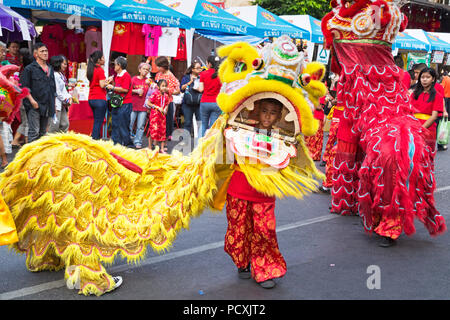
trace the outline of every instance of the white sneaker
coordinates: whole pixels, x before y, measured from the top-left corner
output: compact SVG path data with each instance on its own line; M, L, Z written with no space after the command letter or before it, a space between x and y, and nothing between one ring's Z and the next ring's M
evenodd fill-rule
M115 283L114 288L115 289L117 288L122 284L123 280L121 276L113 276L113 279Z

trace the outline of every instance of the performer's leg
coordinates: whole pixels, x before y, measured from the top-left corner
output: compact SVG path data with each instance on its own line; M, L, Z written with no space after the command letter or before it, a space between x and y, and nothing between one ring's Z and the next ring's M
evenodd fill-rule
M285 261L279 250L276 233L276 221L274 212L275 206L275 202L271 202L267 203L252 203L251 205L253 216L253 236L251 242L251 269L252 277L259 283L267 280L281 277L285 274L287 269Z
M338 140L336 155L333 165L335 171L333 175L333 185L331 193L332 197L332 212L343 215L356 215L358 210L357 201L358 173L357 153L358 151L358 145L341 140Z
M224 249L230 256L235 264L239 268L246 268L250 262L250 242L252 235L252 227L251 216L249 212L249 201L239 199L230 195L227 195L226 209L227 215L228 226L225 238L225 244Z
M71 252L70 256L64 257L66 262L65 276L66 284L69 289L79 289L79 294L89 295L94 294L98 296L113 290L117 287L115 279L110 275L106 271L102 265L97 255L93 254L86 256L82 254L80 250L77 248Z
M315 135L313 136L305 137L305 142L309 150L311 158L315 161L319 161L320 160L323 146L323 130L324 122L323 120L319 120L319 128Z
M64 267L64 262L59 255L57 255L52 244L47 247L46 251L41 254L36 252L35 248L33 245L26 254L26 265L28 270L33 272L46 271L58 271Z

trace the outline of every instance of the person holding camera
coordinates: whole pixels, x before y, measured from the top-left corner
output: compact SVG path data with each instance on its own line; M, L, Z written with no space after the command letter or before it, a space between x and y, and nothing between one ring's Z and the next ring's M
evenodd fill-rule
M125 57L120 56L114 60L114 69L116 73L116 77L114 79L114 84L109 84L105 87L110 93L110 100L112 109L111 114L112 119L111 124L112 131L111 134L111 138L114 143L118 143L124 146L133 146L130 135L130 122L132 107L132 83L130 74L126 71L127 61Z

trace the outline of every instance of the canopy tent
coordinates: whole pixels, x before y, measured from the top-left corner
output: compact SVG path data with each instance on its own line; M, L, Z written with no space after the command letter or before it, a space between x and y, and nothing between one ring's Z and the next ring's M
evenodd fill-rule
M410 50L427 51L427 52L431 50L431 45L427 42L422 41L404 32L399 32L396 37L395 41L393 45L393 49Z
M36 37L37 33L34 26L31 22L20 15L8 7L0 4L0 40L7 42L11 41L20 40L26 40L28 41L35 37Z
M445 52L450 53L450 44L442 40L438 37L436 37L421 29L406 29L404 32L413 37L430 44L430 50L428 51L443 51Z
M298 27L307 30L310 34L310 38L306 39L314 43L323 44L324 38L321 28L321 21L311 16L307 15L283 15L279 17Z
M231 7L225 10L227 11L256 27L257 29L255 36L264 37L278 37L282 35L286 35L296 39L310 39L310 32L304 29L298 27L290 23L258 5L255 6Z
M194 32L200 33L203 37L224 43L230 43L242 40L243 41L259 42L264 39L252 36L257 33L256 27L238 18L224 10L216 6L205 0L193 0L189 1L171 0L163 0L161 3L191 18L191 29L186 29L186 36L187 58L188 63L192 62L193 42Z

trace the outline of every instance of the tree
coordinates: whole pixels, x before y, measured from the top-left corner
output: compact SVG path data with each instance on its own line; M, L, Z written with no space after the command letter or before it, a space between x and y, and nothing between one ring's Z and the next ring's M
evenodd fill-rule
M307 14L312 16L320 20L332 9L329 4L329 0L265 0L256 0L252 2L252 5L259 5L265 9L277 15L298 15Z

